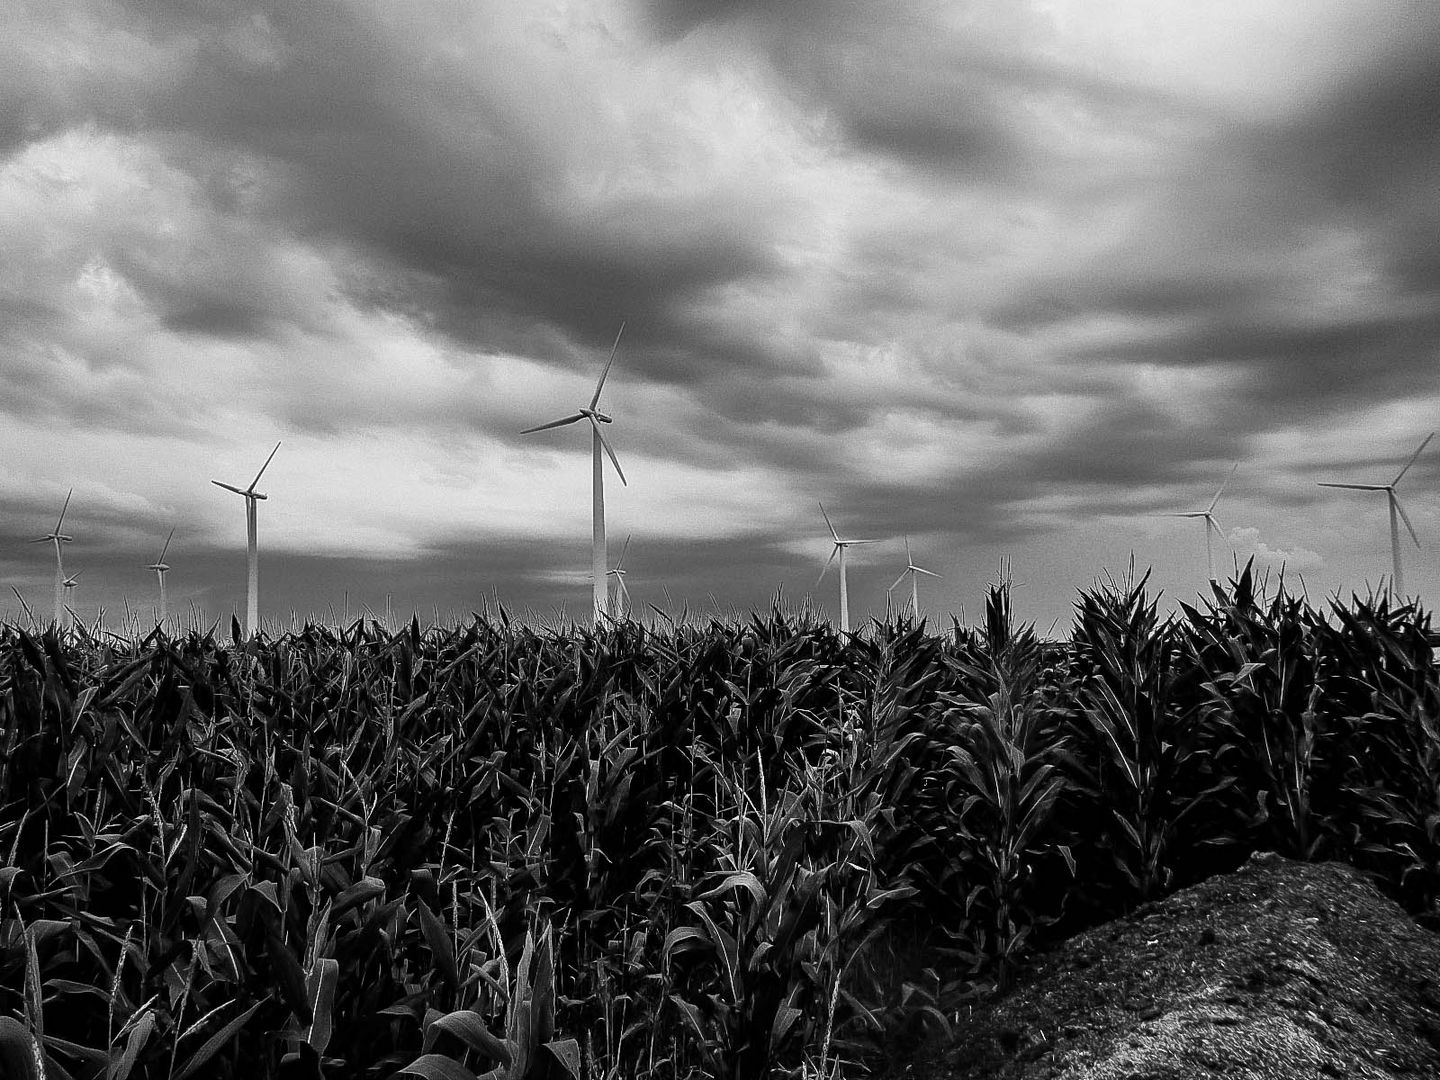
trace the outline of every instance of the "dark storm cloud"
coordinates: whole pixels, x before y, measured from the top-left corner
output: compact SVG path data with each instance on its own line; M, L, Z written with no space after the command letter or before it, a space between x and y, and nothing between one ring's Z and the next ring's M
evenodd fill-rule
M167 60L152 75L119 67L56 85L35 62L10 77L12 96L24 99L30 112L55 119L26 127L36 135L64 124L97 122L162 142L170 161L200 181L213 209L252 226L293 229L323 248L334 245L365 253L373 269L341 284L363 302L389 296L401 311L423 309L430 325L472 344L526 351L556 326L566 337L592 344L608 340L619 317L631 318L636 343L678 337L677 311L713 286L774 271L764 221L775 213L757 192L712 190L692 199L640 193L587 205L573 202L560 181L573 163L570 136L595 137L601 114L581 98L572 117L534 91L515 88L530 72L497 67L504 53L451 53L440 42L466 27L464 8L428 8L410 21L353 5L319 2L301 5L148 6L131 10L112 36L132 37ZM224 337L269 336L300 317L277 296L256 295L245 267L228 274L216 272L183 280L141 272L135 280L175 329ZM58 22L45 28L61 49L81 30ZM766 363L764 355L732 350L728 362ZM376 271L392 279L376 288Z
M1174 177L1174 203L1149 217L1136 235L1092 264L1067 268L1050 281L1033 282L991 310L994 323L1024 333L1107 315L1120 327L1112 337L1067 348L1067 354L1097 362L1207 368L1223 373L1213 408L1232 435L1440 390L1440 256L1440 207L1433 198L1440 165L1440 36L1418 33L1402 49L1344 79L1324 98L1278 120L1231 125L1198 142L1192 171Z
M1307 175L1311 183L1343 205L1377 208L1430 191L1440 157L1440 12L1435 12L1403 44L1371 64L1316 105L1299 123L1261 132L1256 152L1297 173Z
M1258 396L1257 406L1302 414L1319 404L1350 408L1436 387L1435 354L1440 325L1440 308L1414 315L1379 316L1329 325L1319 321L1297 325L1275 320L1268 324L1215 318L1183 331L1104 350L1108 358L1172 364L1220 363L1236 369L1241 379L1235 390Z
M679 37L706 24L721 24L751 19L788 24L811 25L824 20L838 10L856 8L855 0L640 0L639 6L645 13L649 26L660 35L669 38Z
M1283 179L1324 199L1334 214L1369 230L1376 240L1379 268L1395 287L1429 303L1440 304L1440 205L1433 196L1440 179L1440 15L1437 11L1426 33L1418 33L1404 48L1357 76L1292 127L1257 132L1252 153L1273 167Z
M1025 37L1043 30L1045 20L1017 2L1001 22L991 11L966 31L945 21L979 5L915 3L868 4L845 0L795 0L773 3L745 0L654 0L646 6L651 24L663 38L673 38L709 24L742 26L768 55L800 101L826 115L851 148L923 169L947 183L1002 184L1011 189L1043 187L1060 179L1056 171L1078 164L1060 144L1078 127L1098 131L1124 126L1158 138L1178 124L1209 117L1210 110L1161 89L1132 83L1033 49ZM1068 118L1065 127L1050 129L1036 122L1037 113L1057 108ZM1009 24L1009 32L984 35L975 27L991 20Z

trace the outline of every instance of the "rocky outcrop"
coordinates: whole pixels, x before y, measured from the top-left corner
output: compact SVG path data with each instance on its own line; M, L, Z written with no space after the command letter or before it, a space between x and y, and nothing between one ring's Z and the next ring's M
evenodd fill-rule
M1215 1077L1231 1080L1288 1080L1299 1077L1440 1077L1440 937L1420 926L1353 868L1339 863L1307 864L1259 854L1237 871L1204 882L1077 936L1035 960L1010 993L959 1018L955 1043L931 1050L893 1074L934 1080L1150 1080Z

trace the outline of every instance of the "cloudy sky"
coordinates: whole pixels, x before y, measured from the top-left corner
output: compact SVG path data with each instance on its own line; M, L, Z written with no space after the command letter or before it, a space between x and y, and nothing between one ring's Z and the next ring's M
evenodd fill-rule
M28 541L50 530L71 487L65 556L80 611L154 610L153 561L171 527L171 608L227 617L245 603L244 504L210 480L246 485L277 441L284 442L260 485L261 614L384 610L450 618L497 599L517 615L586 614L589 601L590 442L583 426L519 434L585 404L622 321L626 326L602 403L628 486L606 473L612 563L628 534L627 581L638 605L748 612L781 595L837 608L834 576L815 589L829 545L820 500L843 535L884 538L851 558L852 612L880 613L911 541L928 609L976 617L985 585L1010 561L1018 611L1046 630L1087 586L1135 561L1169 597L1192 598L1206 577L1202 522L1160 515L1203 508L1238 461L1218 508L1217 564L1250 557L1318 597L1375 585L1391 568L1384 494L1320 489L1317 480L1386 483L1440 420L1440 8L1431 0L639 0L17 1L0 6L0 612L51 604L53 550ZM1407 591L1440 594L1440 441L1408 471L1400 492L1424 547L1405 544Z

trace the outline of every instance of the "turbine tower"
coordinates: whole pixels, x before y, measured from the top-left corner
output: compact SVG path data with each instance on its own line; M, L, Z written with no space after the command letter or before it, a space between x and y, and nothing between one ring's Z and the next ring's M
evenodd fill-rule
M940 578L939 574L921 567L914 563L909 542L907 535L905 542L907 561L907 567L891 586L888 592L892 593L902 582L907 575L911 577L912 595L912 613L914 620L918 623L920 616L918 601L918 575L922 574L933 577Z
M165 575L170 568L164 561L168 546L173 538L174 529L172 528L159 556L156 561L144 568L156 572L159 586L159 601L157 622L163 624L167 616L167 608Z
M1185 518L1194 518L1203 519L1205 531L1208 579L1212 583L1216 580L1214 571L1212 535L1218 535L1224 541L1225 537L1213 514L1214 509L1225 488L1237 469L1239 462L1237 461L1206 508L1198 511L1171 513L1164 515Z
M54 543L56 558L56 572L54 588L54 623L57 629L61 628L65 609L65 598L66 579L63 567L62 544L72 542L73 538L61 532L63 521L73 491L73 487L68 493L54 531L45 536L35 539L33 543Z
M1420 545L1415 529L1396 496L1396 489L1400 481L1435 436L1433 431L1422 443L1389 484L1362 484L1331 482L1318 482L1318 486L1370 491L1385 491L1388 503L1393 566L1392 579L1392 592L1395 600L1403 600L1405 594L1401 556L1401 548L1398 525L1401 519L1418 549Z
M249 486L245 490L217 480L211 480L215 485L245 497L246 506L248 567L247 586L246 637L253 637L258 631L258 558L256 506L258 501L268 497L255 491L255 487L282 443L278 442Z
M617 458L601 432L600 424L613 423L612 418L598 410L600 395L613 362L624 327L623 322L589 404L572 415L544 424L522 430L521 435L569 425L588 419L592 432L592 577L595 620L597 627L608 612L606 550L604 507L602 449L609 457L622 483L628 486Z
M841 620L840 627L842 633L848 633L850 629L847 577L846 549L851 546L879 543L878 539L841 539L835 530L822 503L820 509L832 536L833 544L832 551L817 581L818 586L838 554L839 560L840 616Z
M630 599L625 579L626 572L623 567L624 562L631 536L627 535L619 558L614 568L610 569L607 574L615 578L615 593L612 606L612 613L615 618L623 618L630 608Z

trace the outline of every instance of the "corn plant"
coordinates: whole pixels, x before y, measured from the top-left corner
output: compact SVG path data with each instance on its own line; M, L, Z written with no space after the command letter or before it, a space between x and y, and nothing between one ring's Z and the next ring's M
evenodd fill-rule
M960 721L960 739L948 749L951 776L946 790L949 811L963 842L951 878L963 892L964 927L959 955L976 971L992 974L999 989L1008 989L1033 928L1047 919L1029 888L1035 862L1059 852L1073 875L1074 863L1069 847L1056 842L1051 820L1066 781L1060 767L1066 755L1067 737L1057 730L1053 711L1038 693L1040 647L1031 627L1014 628L1010 614L1008 585L991 588L987 597L987 633L977 654L953 662L985 697L978 701L949 700Z
M1141 585L1085 594L1070 642L1043 642L1013 620L1005 589L993 592L981 627L936 634L902 620L842 638L812 612L771 611L742 620L537 628L486 615L447 629L360 619L338 629L296 624L244 641L235 626L120 636L95 628L0 627L0 1056L13 1074L93 1078L437 1075L673 1078L786 1072L829 1076L877 1063L916 1024L943 1031L967 997L1012 977L1030 949L1260 845L1361 863L1414 912L1436 912L1440 702L1425 613L1372 598L1319 611L1291 598L1265 603L1248 571L1178 623L1159 620Z
M1182 706L1178 692L1178 650L1170 622L1158 618L1156 602L1145 597L1147 576L1082 592L1072 639L1073 704L1070 724L1077 746L1070 769L1081 805L1072 820L1095 830L1085 845L1085 872L1118 872L1124 893L1136 901L1151 899L1171 887L1177 867L1177 841L1183 843L1188 819L1221 788L1209 780L1196 736L1200 712Z
M1309 860L1323 857L1333 840L1322 815L1329 744L1338 734L1327 721L1325 701L1326 659L1321 652L1321 624L1307 617L1299 600L1279 590L1265 607L1257 596L1251 566L1247 565L1228 591L1216 585L1214 601L1205 612L1185 604L1188 657L1198 688L1204 742L1209 750L1212 772L1224 777L1226 818L1216 821L1210 841L1243 849L1272 849L1289 857Z

